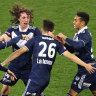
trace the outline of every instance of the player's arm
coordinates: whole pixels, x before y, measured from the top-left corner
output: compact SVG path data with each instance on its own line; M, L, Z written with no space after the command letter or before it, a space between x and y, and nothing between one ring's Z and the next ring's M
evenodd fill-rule
M9 41L11 38L5 34L4 33L1 37L0 35L0 41Z
M85 45L84 41L82 40L80 40L76 41L69 38L61 33L59 33L58 36L67 42L75 49L79 49Z
M17 79L17 78L14 73L7 68L3 67L0 62L0 70L6 72L7 72L11 75L11 79L14 80L14 78Z
M74 52L74 48L68 44L66 43L65 42L63 38L61 37L60 36L64 35L61 33L61 35L59 36L60 35L57 35L53 38L55 39L62 43L67 49L69 52L73 53Z
M27 35L21 35L17 37L12 39L7 42L0 41L0 49L4 49L5 48L13 45L14 44L15 44L21 39L25 40L29 38Z
M89 73L93 73L95 70L93 69L96 69L96 68L95 68L91 66L93 64L87 64L81 60L76 56L67 51L66 50L63 54L63 56L67 57L67 58L76 63L86 68L86 69Z
M74 53L75 51L73 47L66 43L64 45L69 52Z
M28 48L25 46L23 47L18 50L17 50L10 55L5 61L0 64L3 66L4 66L9 62L13 60L22 54L28 51Z
M26 35L21 35L19 36L14 38L7 42L6 43L6 47L12 46L12 45L17 43L20 39L27 40L30 38Z

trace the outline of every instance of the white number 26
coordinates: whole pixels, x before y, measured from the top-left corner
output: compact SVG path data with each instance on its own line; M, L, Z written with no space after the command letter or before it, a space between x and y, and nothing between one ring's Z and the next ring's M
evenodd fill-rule
M54 43L50 43L49 47L48 48L48 56L49 58L53 58L55 55L55 49L52 47L56 47L56 44ZM43 45L43 47L41 51L39 52L38 56L41 57L46 57L47 54L43 53L46 51L47 47L47 46L46 42L41 42L40 41L39 46Z

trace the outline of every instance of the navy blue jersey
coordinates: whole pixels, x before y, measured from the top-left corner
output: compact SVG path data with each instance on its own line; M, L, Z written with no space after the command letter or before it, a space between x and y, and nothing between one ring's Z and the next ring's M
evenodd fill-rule
M77 57L78 57L82 60L87 63L95 62L94 55L93 57L92 50L92 39L91 34L88 29L87 26L83 28L74 35L74 40L72 40L68 38L67 38L66 42L67 40L68 42L71 46L71 50L73 48Z
M49 80L50 76L50 72L52 68L52 66L55 60L56 54L58 51L60 55L67 50L65 49L64 48L63 44L62 44L57 40L53 39L52 37L45 35L41 35L43 36L38 36L28 41L26 45L25 45L29 50L29 52L32 48L33 50L33 60L32 71L30 77L31 79L32 77L32 81L36 82L37 84L44 86L42 85L46 83L43 83L48 81L49 83L50 78Z
M23 31L21 31L20 25L16 25L18 26L13 26L9 28L8 29L5 33L6 35L12 38L14 38L22 34L28 35L29 37L33 38L35 36L41 35L41 33L38 28L37 28L33 26L28 25L28 27ZM12 63L9 64L9 70L10 68L13 69L13 68L20 69L25 69L30 68L30 67L32 63L32 61L30 57L31 57L32 53L32 51L30 55L30 52L27 52L23 54L14 60L10 62ZM12 46L13 48L13 53L16 49L17 50L23 46L27 43L27 40L24 40L20 39L17 43Z

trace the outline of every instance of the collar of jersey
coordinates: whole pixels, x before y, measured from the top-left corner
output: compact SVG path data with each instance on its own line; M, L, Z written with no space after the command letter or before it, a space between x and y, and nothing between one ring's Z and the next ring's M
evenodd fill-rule
M29 24L26 29L22 31L20 25L19 26L19 31L22 32L26 32L28 30L29 26Z
M88 27L86 26L84 27L80 30L76 33L78 34L83 33L85 29L88 29Z

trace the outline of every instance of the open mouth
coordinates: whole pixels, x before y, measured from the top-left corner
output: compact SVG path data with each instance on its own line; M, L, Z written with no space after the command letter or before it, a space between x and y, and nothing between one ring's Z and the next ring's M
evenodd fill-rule
M29 23L24 23L26 25Z

